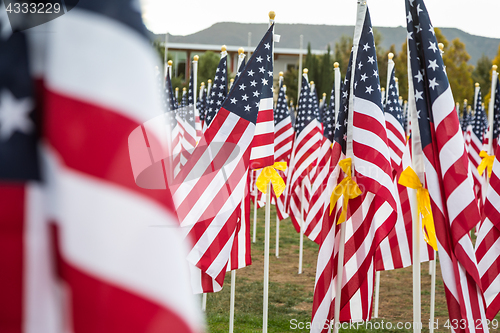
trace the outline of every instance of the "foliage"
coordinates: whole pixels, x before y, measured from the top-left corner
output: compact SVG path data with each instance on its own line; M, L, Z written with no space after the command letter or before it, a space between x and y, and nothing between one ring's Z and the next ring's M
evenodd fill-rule
M284 74L284 81L283 81L286 86L286 94L288 103L292 102L295 104L297 103L298 91L298 70L295 68L291 68L285 73Z
M212 51L207 51L199 56L197 77L198 85L205 81L205 85L207 85L209 79L213 80L214 78L217 67L220 60L220 56Z
M474 83L479 82L483 96L483 99L487 106L489 100L491 85L491 72L492 62L488 57L484 55L478 60L477 64L472 73L472 78Z
M399 53L395 53L395 47L393 52L393 45L389 51L394 53L393 61L395 62L395 74L399 81L398 80L399 91L399 95L403 97L404 101L408 99L408 81L407 58L407 44L406 40L403 44Z
M334 61L338 62L341 72L345 73L346 72L350 56L351 49L353 44L353 40L352 37L349 37L344 35L340 37L340 42L335 43L334 54Z

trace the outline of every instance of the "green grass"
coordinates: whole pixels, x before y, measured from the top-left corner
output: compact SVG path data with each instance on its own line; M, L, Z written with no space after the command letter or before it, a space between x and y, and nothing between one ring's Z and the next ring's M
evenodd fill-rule
M304 237L304 251L303 274L297 275L299 240L299 236L288 219L280 222L280 258L275 258L275 239L276 217L273 205L271 209L270 261L268 333L301 332L309 332L309 328L299 329L294 323L309 323L311 317L318 245ZM263 268L264 246L264 217L265 209L261 207L258 211L257 242L252 244L252 265L237 271L236 276L235 311L234 333L262 332L263 308ZM413 332L413 329L396 329L396 323L412 322L412 306L411 267L403 269L381 272L381 300L379 313L381 318L371 320L372 329L362 326L358 329L340 329L342 333L359 332L375 333L382 332L394 333ZM206 328L209 333L225 333L229 331L229 318L231 274L227 272L223 291L207 295ZM436 279L436 297L435 318L439 320L440 327L435 333L448 332L443 326L448 317L447 309L440 269L438 264ZM430 277L428 273L428 263L423 263L421 267L422 291L422 332L429 332L428 327L430 300ZM385 329L374 329L383 322ZM392 322L393 329L387 329L387 322ZM250 218L253 224L253 211ZM496 320L500 320L499 314Z

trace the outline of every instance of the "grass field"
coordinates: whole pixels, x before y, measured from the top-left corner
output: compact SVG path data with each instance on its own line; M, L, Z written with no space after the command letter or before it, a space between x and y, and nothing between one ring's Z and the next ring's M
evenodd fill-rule
M304 240L304 250L303 273L298 275L299 237L288 218L280 222L280 255L278 259L275 255L276 216L273 205L271 212L270 275L269 297L268 332L278 333L291 332L309 332L308 328L300 329L298 323L310 323L312 308L318 245L306 238ZM236 271L235 321L234 333L262 332L263 294L264 225L264 208L258 210L257 242L252 244L252 265ZM371 326L354 329L341 329L340 332L413 332L413 329L396 329L397 322L405 323L413 321L412 298L412 267L408 268L381 272L379 318L371 321ZM206 313L207 333L228 332L229 323L230 291L231 274L227 272L223 291L207 295L207 309ZM448 314L439 264L438 263L436 278L436 301L435 320L440 327L433 332L449 332L444 326L448 318ZM430 288L429 263L422 263L421 268L421 291L423 332L429 332ZM393 325L393 329L387 329L388 321ZM385 329L375 329L382 325L383 320ZM500 330L491 330L490 332L500 332Z

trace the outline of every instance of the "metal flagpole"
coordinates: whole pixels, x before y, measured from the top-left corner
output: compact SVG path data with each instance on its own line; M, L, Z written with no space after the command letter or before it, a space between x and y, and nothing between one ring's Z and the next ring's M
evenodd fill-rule
M265 214L265 235L264 258L264 282L263 288L264 292L263 299L263 328L262 332L267 333L268 327L268 310L269 288L269 263L270 241L270 219L271 197L271 182L269 182L267 186ZM274 11L269 11L269 27L274 23L275 13ZM275 36L273 31L272 60L274 64L274 44Z
M164 74L164 78L166 78L167 73L168 55L168 32L166 32L165 35L165 39L164 56L164 69L165 73Z
M494 155L495 153L493 150L493 135L494 113L494 102L496 97L495 95L496 91L496 87L498 75L497 70L497 65L493 65L492 68L492 79L491 88L490 99L488 107L488 115L489 129L490 129L488 133L488 149L487 153L490 155Z
M279 257L279 237L280 221L279 217L277 213L278 207L278 201L277 203L278 198L276 198L276 206L275 204L276 210L276 242L275 255L278 259ZM282 71L280 71L279 74L279 82L278 87L280 87L283 80L284 79L283 76L284 75ZM286 93L286 86L284 86L285 91Z
M431 285L431 290L430 309L429 330L430 333L434 333L434 328L435 308L435 297L436 275L436 259L437 253L438 252L434 251L434 260L430 261L432 264Z
M208 293L203 293L202 298L202 311L205 312L206 312L207 295L207 294Z
M302 181L301 186L301 210L300 229L300 233L299 240L300 238L299 251L299 259L298 274L302 274L303 253L303 247L304 229L305 225L304 216L304 181Z
M236 270L232 270L231 272L231 276L230 297L230 308L229 329L229 333L233 333L234 329L234 320L235 300L235 288Z
M257 222L257 208L258 192L257 187L255 184L254 191L254 209L253 214L254 212L253 221L253 243L256 243ZM254 175L254 185L257 177L256 171L252 171Z

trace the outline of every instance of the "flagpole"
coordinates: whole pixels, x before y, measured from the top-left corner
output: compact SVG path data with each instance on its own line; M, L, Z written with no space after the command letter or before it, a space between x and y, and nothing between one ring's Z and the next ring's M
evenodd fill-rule
M231 276L230 297L230 308L229 329L229 333L233 333L234 329L234 321L235 301L235 288L236 270L231 270Z
M276 206L275 204L276 210L276 244L275 255L278 259L279 257L279 238L280 220L278 214L278 199L276 196ZM281 87L281 84L284 78L283 77L284 74L281 70L279 73L279 82L278 87ZM286 85L284 88L286 93ZM286 98L285 101L286 103Z
M202 311L205 312L206 312L207 297L207 293L203 293L202 298Z
M417 208L418 204L415 189L408 189L413 209L412 216L412 255L413 305L413 333L421 333L421 283L420 248L421 228L420 219L420 215ZM410 116L412 129L411 128L412 138L412 167L417 174L420 180L424 178L424 169L423 160L417 160L417 156L423 155L416 111L416 107L412 80L408 80L409 87L408 106L408 111ZM412 78L410 59L408 56L408 77Z
M252 170L254 177L254 185L255 185L254 189L254 209L253 214L254 212L253 221L253 243L256 243L257 222L257 208L258 192L257 187L255 184L255 183L257 177L255 169L253 172Z
M264 259L264 283L263 290L264 288L263 303L263 328L262 332L267 333L268 329L268 310L269 288L269 265L270 243L270 219L271 197L271 182L269 182L267 186L265 216L265 236ZM269 27L274 23L275 13L274 11L269 11ZM274 43L275 37L273 31L272 62L274 63Z
M345 222L340 224L340 230L339 249L337 267L336 284L335 288L336 292L335 292L334 315L334 328L333 333L338 333L339 327L336 323L339 323L340 315L340 307L343 273L344 252L345 248L344 246L345 240Z
M487 153L490 155L494 155L495 153L493 150L493 135L494 113L494 104L496 96L496 87L498 75L497 70L497 65L492 65L492 77L491 88L490 99L488 107L488 120L489 124L488 139L488 149Z
M300 238L299 251L299 259L298 274L302 274L303 254L303 247L304 225L305 227L304 218L304 181L302 181L301 186L301 206L300 233L299 240Z
M164 55L164 68L165 74L164 72L164 77L165 79L167 74L168 58L168 32L166 32L165 34L165 38Z
M238 61L237 65L236 72L238 72L242 62L245 57L244 50L243 46L238 49Z
M429 330L430 333L434 333L434 324L433 326L435 315L435 297L436 275L436 258L437 252L433 250L434 254L434 260L430 261L432 264L431 285L431 290L430 309Z
M302 83L302 77L300 74L303 70L302 71L303 63L303 55L302 57L303 51L303 35L300 35L299 42L299 57L298 82L298 94L297 101L301 100L300 99L300 95Z

